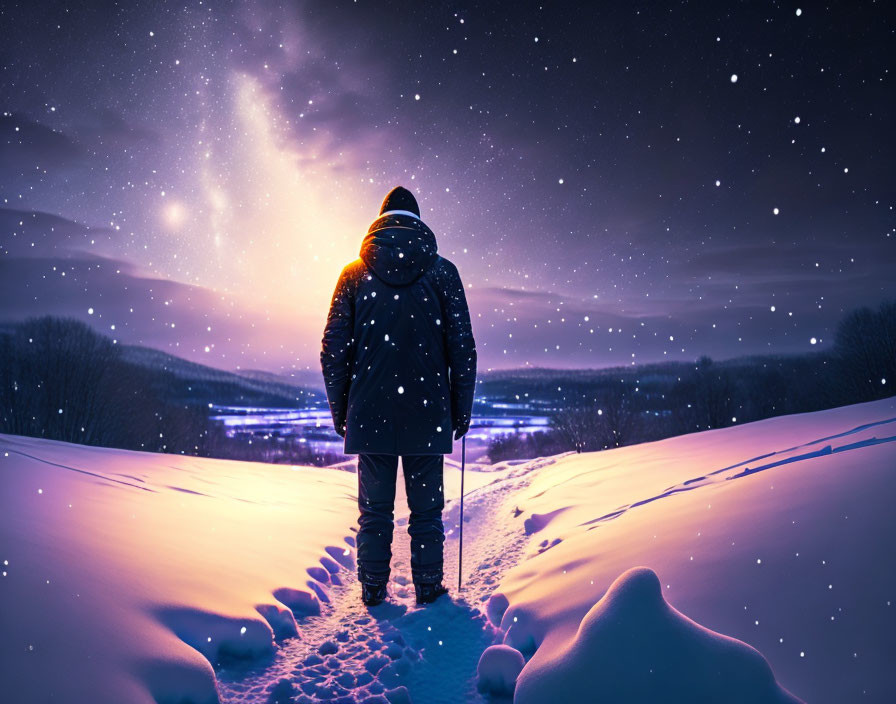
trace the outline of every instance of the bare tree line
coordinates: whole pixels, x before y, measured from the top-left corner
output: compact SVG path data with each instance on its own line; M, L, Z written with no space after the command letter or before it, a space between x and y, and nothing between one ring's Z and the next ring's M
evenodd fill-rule
M117 344L76 320L51 317L28 319L14 328L13 332L0 335L0 432L32 436L77 443L164 452L206 453L208 439L206 415L198 408L170 401L164 391L164 379L156 373L123 361Z
M274 398L266 397L260 381L238 386L234 375L210 373L210 379L191 377L186 381L177 371L128 361L122 348L84 323L68 318L40 317L18 324L8 333L0 333L0 432L99 446L276 463L330 464L345 458L341 454L319 452L296 437L227 436L224 428L209 419L208 399L218 393L242 402L278 400L279 384L270 385Z
M896 302L883 302L876 311L866 307L849 312L838 324L832 352L782 360L758 357L736 365L715 362L705 355L671 381L646 383L638 377L646 375L636 369L619 378L595 377L590 389L580 374L575 376L575 389L552 416L549 430L532 435L495 438L490 444L489 455L493 461L573 450L579 452L601 450L687 433L729 426L787 413L808 412L841 405L870 401L894 395L896 380Z

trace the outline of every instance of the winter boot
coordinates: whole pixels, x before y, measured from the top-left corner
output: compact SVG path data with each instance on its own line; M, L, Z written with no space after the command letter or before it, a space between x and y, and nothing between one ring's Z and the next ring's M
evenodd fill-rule
M362 600L363 604L369 607L381 604L387 597L387 582L361 582L362 596Z
M434 602L439 597L449 592L441 583L419 583L415 582L414 584L416 595L416 604L426 604Z

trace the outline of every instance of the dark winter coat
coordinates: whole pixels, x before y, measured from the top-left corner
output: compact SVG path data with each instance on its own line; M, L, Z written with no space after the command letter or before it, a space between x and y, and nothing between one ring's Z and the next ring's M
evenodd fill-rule
M386 214L373 221L362 244L360 258L343 268L336 287L322 341L321 362L330 409L337 432L345 436L345 454L368 453L395 454L449 454L452 450L452 430L470 425L476 372L476 351L464 289L455 265L437 254L436 236L422 221L410 215Z

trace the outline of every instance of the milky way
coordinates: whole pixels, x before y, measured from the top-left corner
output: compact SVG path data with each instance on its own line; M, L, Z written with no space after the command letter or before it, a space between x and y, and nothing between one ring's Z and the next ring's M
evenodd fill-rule
M893 12L884 3L774 4L543 3L390 3L361 2L3 3L0 20L0 321L49 313L79 317L122 343L148 345L216 367L287 371L316 366L326 309L340 268L354 257L386 191L400 183L414 192L443 254L456 262L467 287L483 367L600 367L660 360L808 351L829 346L844 312L896 296L894 192Z

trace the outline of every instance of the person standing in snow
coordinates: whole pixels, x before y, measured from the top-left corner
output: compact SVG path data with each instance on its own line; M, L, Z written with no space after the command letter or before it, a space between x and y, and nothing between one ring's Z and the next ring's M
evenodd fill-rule
M443 580L443 457L469 429L473 404L477 356L463 285L455 265L437 254L436 236L421 219L417 201L409 190L397 185L386 196L361 245L360 257L343 268L336 286L322 340L321 361L327 396L336 432L344 438L344 454L358 454L359 507L357 564L363 602L371 607L386 599L390 567L398 457L401 461L410 514L408 529L411 542L411 567L417 603L429 603L447 592Z

